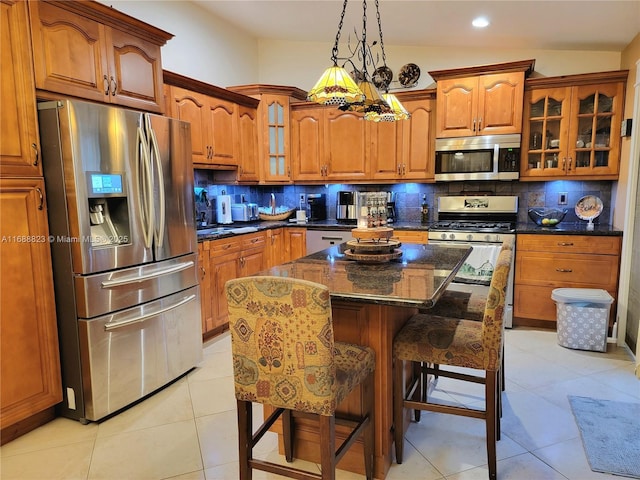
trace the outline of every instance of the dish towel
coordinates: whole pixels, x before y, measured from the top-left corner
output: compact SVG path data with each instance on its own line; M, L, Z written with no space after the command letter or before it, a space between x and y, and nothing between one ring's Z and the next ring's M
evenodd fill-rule
M501 245L473 245L472 251L454 278L454 282L485 285L489 287L496 262L498 258L501 247Z

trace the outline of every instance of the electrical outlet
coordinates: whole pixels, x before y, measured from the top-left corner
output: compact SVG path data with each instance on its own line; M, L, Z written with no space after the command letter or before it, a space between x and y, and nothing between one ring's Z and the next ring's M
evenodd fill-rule
M303 204L306 202L306 196L303 192L301 195L300 193L300 203Z
M568 193L566 192L559 192L558 197L558 205L567 205L567 201Z

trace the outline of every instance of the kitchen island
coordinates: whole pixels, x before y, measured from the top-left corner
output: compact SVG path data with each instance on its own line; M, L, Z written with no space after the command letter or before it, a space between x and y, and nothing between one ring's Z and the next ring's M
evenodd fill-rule
M262 272L259 274L298 278L323 284L329 287L332 303L334 333L336 340L371 346L376 354L375 390L375 478L385 478L392 462L392 405L392 348L393 338L406 321L420 309L432 308L472 250L466 246L430 245L405 244L400 247L402 254L398 259L387 262L368 264L349 260L344 252L350 248L344 243ZM319 463L318 435L315 423L299 417L296 421L295 457ZM340 469L364 473L361 442L349 450L338 465ZM344 413L357 413L360 407L360 390L356 389L338 409ZM338 430L337 443L344 438L344 430ZM282 453L282 436L280 442Z

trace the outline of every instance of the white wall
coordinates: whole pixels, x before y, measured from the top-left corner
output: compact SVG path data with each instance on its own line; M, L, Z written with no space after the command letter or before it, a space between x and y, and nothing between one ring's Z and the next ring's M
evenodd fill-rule
M108 5L126 14L173 34L174 36L162 49L163 68L204 82L223 87L233 85L258 82L258 44L256 39L249 36L244 32L228 25L199 6L190 2L173 0L159 1L127 0L106 1L100 0L104 4Z
M241 30L230 26L214 15L191 2L175 0L156 1L134 0L99 1L105 4L175 35L162 50L164 68L171 71L219 86L259 83L295 86L305 90L309 90L329 64L333 38L328 38L326 43L310 42L289 42L278 40L257 40ZM387 64L394 72L395 79L402 65L413 62L421 68L421 75L417 88L428 88L433 82L427 71L530 59L536 59L535 76L551 76L593 72L620 69L620 52L574 51L424 47L414 47L386 45ZM340 46L340 56L348 54L348 48L344 44Z
M551 76L587 73L620 69L621 52L569 51L543 50L458 48L389 46L384 45L388 65L392 70L396 80L400 68L407 63L414 63L420 67L422 73L416 88L429 88L433 82L427 71L438 70L470 66L532 59L536 59L534 76ZM330 65L331 39L326 43L308 42L293 42L260 39L259 44L259 83L290 85L307 90L311 88L320 76L323 70ZM340 56L347 55L349 51L346 45L340 45Z

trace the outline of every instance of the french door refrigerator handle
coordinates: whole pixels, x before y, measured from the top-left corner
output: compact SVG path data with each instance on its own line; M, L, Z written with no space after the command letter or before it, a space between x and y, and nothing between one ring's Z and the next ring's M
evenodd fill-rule
M154 161L157 168L159 185L158 186L159 199L158 200L160 210L159 219L159 225L154 230L154 236L156 243L156 247L162 247L164 236L166 210L165 203L164 176L157 137L151 125L151 119L149 114L145 114L148 127L148 131L150 135L150 161Z
M195 266L193 261L187 261L170 267L157 270L144 275L133 275L115 280L106 280L101 283L102 288L114 288L123 285L145 281L173 273L179 272Z
M169 306L129 319L115 322L107 323L104 326L105 331L108 331L127 326L132 324L141 322L146 320L150 318L167 312L177 308L195 299L197 295L193 294Z
M145 244L145 248L150 248L152 243L153 233L153 216L154 218L153 206L148 192L152 192L151 175L149 169L149 145L142 125L137 128L137 137L136 160L139 176L139 184L141 196L139 204L139 212L142 222L142 226Z

